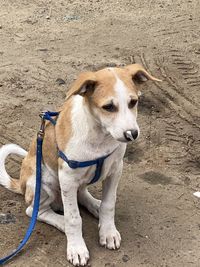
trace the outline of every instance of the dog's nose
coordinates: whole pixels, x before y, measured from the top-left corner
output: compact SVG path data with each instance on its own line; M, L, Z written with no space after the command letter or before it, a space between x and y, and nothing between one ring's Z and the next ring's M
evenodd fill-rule
M138 135L138 130L128 130L124 132L124 136L127 141L133 141L137 139Z

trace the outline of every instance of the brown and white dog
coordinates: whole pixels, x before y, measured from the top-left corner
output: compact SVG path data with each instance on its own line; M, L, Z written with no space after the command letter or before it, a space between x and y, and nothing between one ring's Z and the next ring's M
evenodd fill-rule
M95 217L99 218L99 234L100 244L110 249L116 249L120 248L121 237L115 226L115 207L117 186L122 172L124 155L128 141L135 140L139 135L139 128L136 120L139 92L138 84L146 80L161 81L150 75L141 65L134 64L121 68L108 68L95 72L82 73L74 83L68 92L66 100L60 109L60 113L55 127L47 121L43 146L43 172L40 207L38 220L42 221L54 226L65 233L67 237L67 259L74 265L86 265L89 258L89 253L82 235L82 222L79 211L78 202L89 210ZM28 207L26 211L27 216L32 216L36 171L36 137L32 143L28 152L14 144L5 145L0 150L0 184L13 191L24 195ZM88 192L87 185L94 176L96 166L72 169L58 156L58 147L70 159L78 161L85 161L99 158L113 152L105 161L103 166L100 180L102 181L102 201L96 199ZM25 157L22 163L20 179L12 179L5 170L5 159L11 152ZM64 216L54 212L63 207Z

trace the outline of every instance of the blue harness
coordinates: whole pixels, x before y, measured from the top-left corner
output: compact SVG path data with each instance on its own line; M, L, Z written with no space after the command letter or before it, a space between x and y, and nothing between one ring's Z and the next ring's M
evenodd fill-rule
M40 200L40 196L42 176L42 147L45 129L45 122L46 120L50 121L53 125L56 125L56 121L51 117L57 117L59 114L59 112L51 112L47 111L40 114L42 121L40 129L37 135L37 139L36 162L36 185L35 192L33 209L32 216L30 220L29 226L23 240L21 242L17 249L16 249L6 257L0 259L0 265L2 265L15 256L20 252L25 245L29 239L34 229L37 219L39 208ZM89 184L92 184L98 181L101 175L102 165L103 167L104 160L112 154L115 150L109 154L100 158L93 160L89 161L85 161L79 162L80 161L69 160L65 154L61 151L58 148L58 156L64 160L68 165L72 169L88 167L94 165L96 165L96 169L94 177L92 179Z

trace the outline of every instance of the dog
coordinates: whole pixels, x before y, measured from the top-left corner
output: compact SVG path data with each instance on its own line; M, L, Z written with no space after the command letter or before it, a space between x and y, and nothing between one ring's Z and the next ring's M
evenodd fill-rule
M140 91L140 84L148 80L161 81L148 73L140 64L134 64L119 68L107 68L94 72L86 72L81 74L68 90L65 102L59 109L59 114L55 126L46 121L43 148L42 181L40 207L37 220L50 224L66 234L67 240L67 260L75 266L85 266L89 259L89 252L82 235L82 222L78 206L78 202L82 205L99 220L99 243L109 249L119 249L121 241L121 237L115 225L115 206L117 189L123 166L123 159L128 142L136 140L139 136L140 131L137 122L137 110ZM28 152L14 144L3 145L0 150L0 184L14 192L24 195L27 206L26 214L31 217L33 209L33 204L36 180L36 138L34 138ZM100 175L100 181L102 181L102 200L95 199L88 191L88 185L92 179L96 170L94 165L83 168L72 169L62 158L58 157L58 148L70 159L78 161L90 161L106 156ZM14 153L23 157L20 175L20 179L11 178L7 173L5 167L5 161L8 155ZM55 211L64 210L64 216Z

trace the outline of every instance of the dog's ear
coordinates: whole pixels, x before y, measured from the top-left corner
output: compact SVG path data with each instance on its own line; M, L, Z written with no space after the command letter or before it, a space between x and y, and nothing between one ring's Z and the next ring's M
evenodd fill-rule
M97 82L96 78L95 73L91 72L83 72L85 73L81 73L74 83L73 83L71 88L70 89L67 93L66 99L68 99L73 95L79 94L80 95L85 96L83 95L88 95L92 94L95 88L95 86Z
M147 81L148 80L156 81L161 82L161 80L156 78L147 72L141 65L137 64L131 64L133 65L129 65L125 67L129 72L132 76L133 81L138 84L140 84Z

